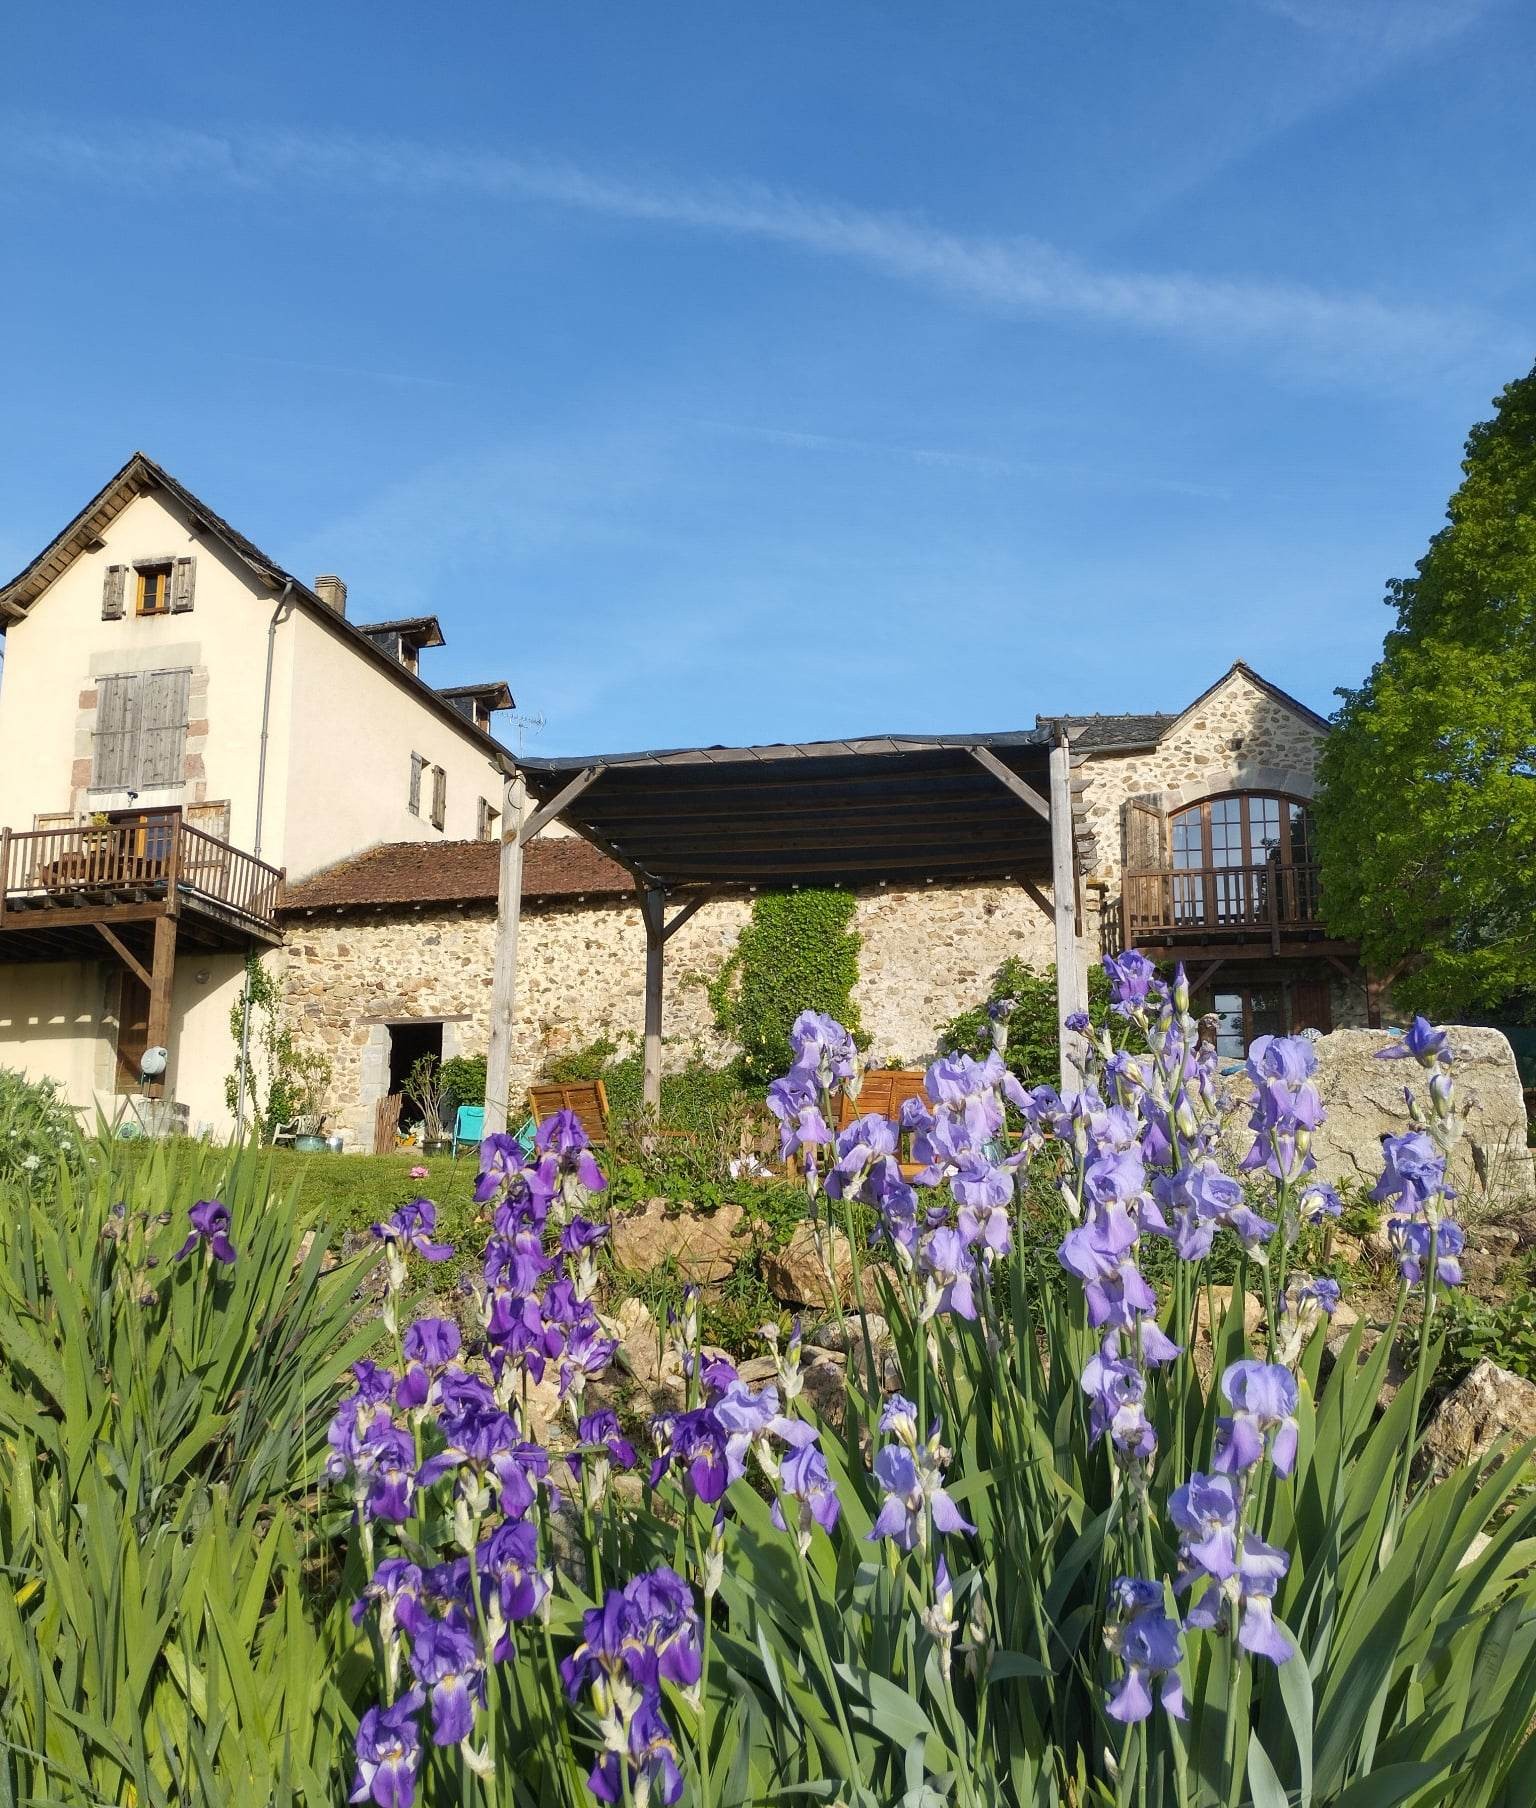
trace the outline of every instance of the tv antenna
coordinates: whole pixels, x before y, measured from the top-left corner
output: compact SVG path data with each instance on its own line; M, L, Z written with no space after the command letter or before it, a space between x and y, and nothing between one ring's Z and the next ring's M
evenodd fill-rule
M517 733L517 750L520 754L525 748L526 742L541 733L547 725L547 716L541 711L535 712L514 712L512 717Z

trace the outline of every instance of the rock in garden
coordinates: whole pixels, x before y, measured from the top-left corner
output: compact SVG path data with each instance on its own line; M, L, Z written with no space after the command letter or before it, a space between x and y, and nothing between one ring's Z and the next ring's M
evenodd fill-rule
M840 1302L834 1296L832 1280L843 1305L853 1302L853 1260L848 1240L844 1232L830 1228L823 1229L819 1239L809 1223L800 1224L784 1248L762 1253L761 1265L764 1278L775 1297L785 1304L829 1308ZM860 1264L866 1287L873 1286L870 1261L866 1256Z
M612 1228L613 1250L616 1263L633 1273L645 1273L671 1260L688 1280L710 1284L728 1279L745 1249L737 1234L744 1216L741 1206L725 1202L709 1214L693 1212L686 1204L669 1211L669 1201L652 1197L638 1213L614 1218Z
M870 1342L877 1350L891 1342L889 1327L884 1317L877 1313L851 1310L840 1319L834 1316L817 1325L803 1340L807 1346L844 1354L851 1347L862 1351L866 1332Z
M1194 1317L1195 1335L1198 1340L1209 1341L1212 1311L1218 1327L1223 1323L1231 1309L1234 1290L1232 1286L1219 1285L1200 1290L1196 1301ZM1263 1306L1258 1296L1250 1292L1244 1295L1243 1304L1244 1334L1251 1345L1263 1318Z
M1448 1469L1483 1457L1502 1436L1514 1444L1536 1435L1536 1385L1485 1359L1479 1361L1461 1383L1446 1397L1429 1424L1424 1443L1425 1452L1437 1468Z

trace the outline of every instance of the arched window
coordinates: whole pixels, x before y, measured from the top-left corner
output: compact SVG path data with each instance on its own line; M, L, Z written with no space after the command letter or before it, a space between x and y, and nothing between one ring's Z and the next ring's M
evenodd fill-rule
M1172 925L1181 929L1300 929L1318 922L1320 898L1310 808L1304 801L1278 794L1247 792L1209 798L1178 811L1170 819Z
M1304 802L1276 794L1248 792L1207 799L1174 813L1170 823L1173 863L1176 870L1258 866L1276 858L1284 865L1306 865L1312 862L1311 808Z

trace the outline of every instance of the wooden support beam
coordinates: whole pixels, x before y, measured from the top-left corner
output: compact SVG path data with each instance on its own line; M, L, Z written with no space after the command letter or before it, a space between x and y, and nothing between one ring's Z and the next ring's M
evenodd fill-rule
M548 802L526 816L519 833L521 843L525 845L587 790L590 786L607 769L600 761L578 773Z
M527 789L521 774L516 772L504 782L498 890L498 912L494 946L484 1128L486 1135L505 1133L507 1126L512 1044L515 1021L517 964L522 888L524 826L527 815Z
M1035 883L1027 878L1019 881L1022 888L1047 919L1054 921L1055 912L1053 903Z
M663 942L670 939L714 894L714 887L709 887L695 894L666 922L662 932Z
M1189 981L1189 989L1192 994L1204 987L1221 967L1225 964L1225 957L1221 956L1212 960L1193 977Z
M1009 768L986 747L978 746L970 750L975 760L1004 785L1016 797L1048 822L1052 820L1052 806L1032 787ZM1066 790L1063 812L1070 815L1070 790ZM1053 788L1054 792L1054 768L1053 764Z
M108 925L98 922L95 926L99 933L129 969L146 988L152 988L153 982L151 974Z
M169 1052L171 1045L171 1003L177 944L177 919L168 913L163 913L155 918L146 1046L164 1048ZM164 1096L166 1080L163 1076L146 1084L146 1093L155 1098Z
M1086 975L1080 962L1077 941L1076 866L1070 790L1071 756L1068 739L1063 733L1050 755L1051 800L1048 813L1052 837L1052 882L1054 914L1061 1088L1063 1093L1078 1088L1078 1060L1086 1053L1084 1038L1067 1028L1067 1018L1087 1009Z
M661 1100L661 1068L664 968L664 947L667 934L664 891L659 886L647 886L640 890L640 901L646 927L646 959L643 1056L643 1103L648 1113L659 1119Z

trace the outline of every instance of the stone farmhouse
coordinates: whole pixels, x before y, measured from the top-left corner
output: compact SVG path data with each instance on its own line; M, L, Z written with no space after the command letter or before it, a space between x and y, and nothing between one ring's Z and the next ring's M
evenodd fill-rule
M379 1112L419 1055L484 1052L489 1036L504 784L518 768L491 723L513 700L504 681L434 690L421 657L444 641L435 617L354 622L340 578L296 579L141 453L0 594L6 653L0 696L0 1063L56 1078L76 1105L114 1111L118 1094L164 1093L191 1129L228 1133L225 1079L234 1062L229 1020L253 950L277 980L295 1038L331 1061L330 1118L352 1147L371 1148ZM1078 961L1127 943L1186 960L1201 1008L1216 1011L1229 1053L1263 1032L1360 1026L1378 1019L1378 989L1322 922L1309 807L1326 720L1239 661L1178 713L1036 717L1041 740L1068 738L1073 753ZM643 1028L646 933L632 873L568 827L573 812L526 845L512 1064L515 1097L558 1051L603 1035L623 1041ZM946 876L858 890L859 1001L874 1060L917 1063L932 1053L937 1026L985 996L994 970L1011 953L1043 971L1056 956L1048 885ZM720 1055L703 984L727 958L753 906L751 886L720 887L686 917L669 948L666 1060ZM164 1075L143 1073L145 1049L168 1051Z

